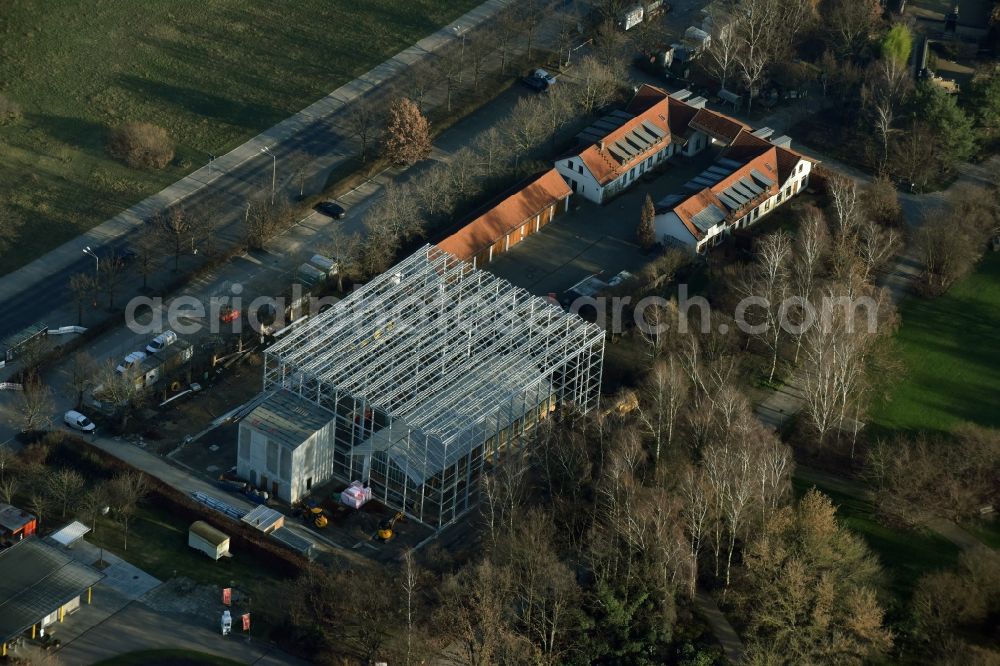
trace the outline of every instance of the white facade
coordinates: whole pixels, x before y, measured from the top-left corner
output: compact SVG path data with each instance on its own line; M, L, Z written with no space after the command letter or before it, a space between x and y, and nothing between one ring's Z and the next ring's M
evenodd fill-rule
M751 226L807 187L812 164L809 160L800 159L794 167L790 176L782 185L778 193L764 201L731 224L721 223L710 228L699 242L673 210L656 215L654 221L656 236L661 243L678 245L700 252L707 248L718 244L723 239L724 235L734 229Z
M614 180L602 185L598 181L580 156L558 160L555 164L555 168L570 186L574 193L600 205L615 195L633 185L638 177L675 155L675 144L671 143L658 151L637 162L627 171ZM684 155L690 155L695 153L688 153L685 148Z
M327 424L308 433L297 444L287 441L287 430L273 435L265 425L255 425L249 418L240 422L237 464L237 475L274 496L290 503L297 502L317 486L332 478L334 468L332 456L333 418L332 412Z

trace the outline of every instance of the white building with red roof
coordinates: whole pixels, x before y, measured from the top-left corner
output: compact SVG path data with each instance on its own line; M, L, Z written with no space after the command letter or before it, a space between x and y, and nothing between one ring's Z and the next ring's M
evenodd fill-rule
M778 139L773 143L747 130L741 130L714 164L684 185L686 193L668 196L658 204L655 220L656 236L662 243L680 245L699 252L717 244L733 230L750 226L786 202L807 187L814 161L786 147L787 141Z

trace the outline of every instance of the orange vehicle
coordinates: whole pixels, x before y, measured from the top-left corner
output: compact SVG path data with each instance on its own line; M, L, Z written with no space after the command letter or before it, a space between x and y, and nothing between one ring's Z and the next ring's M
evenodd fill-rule
M230 323L236 320L240 317L240 310L228 305L224 305L220 310L220 321L223 323Z

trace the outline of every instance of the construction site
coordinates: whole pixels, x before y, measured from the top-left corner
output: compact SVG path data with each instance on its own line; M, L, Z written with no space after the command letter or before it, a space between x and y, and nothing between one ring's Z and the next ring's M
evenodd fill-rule
M332 480L364 487L370 498L436 531L449 525L477 503L480 478L525 443L534 426L561 406L585 412L598 408L605 333L595 325L435 247L427 245L322 314L298 326L264 352L263 391L255 409L239 423L237 475L283 500L294 504Z

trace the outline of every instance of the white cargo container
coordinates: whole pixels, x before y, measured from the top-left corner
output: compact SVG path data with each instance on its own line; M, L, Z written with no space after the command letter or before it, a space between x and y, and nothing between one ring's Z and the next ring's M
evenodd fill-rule
M196 521L190 526L189 531L188 545L206 554L214 560L229 556L230 537L203 521Z

